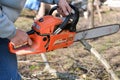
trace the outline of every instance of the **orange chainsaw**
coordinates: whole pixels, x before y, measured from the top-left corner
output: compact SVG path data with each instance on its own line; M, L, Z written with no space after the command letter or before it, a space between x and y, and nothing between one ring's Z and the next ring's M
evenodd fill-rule
M45 16L38 21L34 22L34 23L31 30L27 32L29 36L33 42L32 46L26 45L23 46L18 48L14 48L14 47L10 42L9 45L10 52L18 54L24 51L24 54L33 54L42 53L54 50L61 48L65 48L69 46L74 42L79 41L85 39L91 39L107 35L112 34L118 31L120 28L118 24L115 24L102 26L95 28L80 31L76 31L76 25L79 19L79 10L75 7L71 5L70 5L73 10L73 12L69 15L64 18L52 16L53 11L57 9L57 7L52 8L49 14Z

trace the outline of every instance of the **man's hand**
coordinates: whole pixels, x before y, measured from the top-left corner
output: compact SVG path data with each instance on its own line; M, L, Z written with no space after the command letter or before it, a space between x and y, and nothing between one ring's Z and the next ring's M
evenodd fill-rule
M27 34L27 33L21 30L17 29L16 31L16 35L10 40L14 47L19 47L24 44L32 45L32 41L31 40Z
M72 10L72 8L71 8L66 0L59 0L58 4L59 8L57 10L62 16L66 16L70 14L71 14ZM43 18L41 16L37 16L33 19L36 21L40 19L41 18ZM41 9L40 10L42 10L43 5L41 5ZM44 7L45 7L45 6L44 5ZM39 11L39 12L40 12L41 11Z
M72 10L72 8L71 8L66 0L59 0L58 7L59 5L58 12L64 16L66 16L70 14Z

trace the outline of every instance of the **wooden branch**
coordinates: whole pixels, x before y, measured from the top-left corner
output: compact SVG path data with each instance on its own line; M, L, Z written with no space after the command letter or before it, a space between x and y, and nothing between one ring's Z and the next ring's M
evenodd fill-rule
M106 60L101 56L103 55L101 55L93 48L91 48L90 52L102 63L106 70L111 76L113 79L114 80L120 80L114 72L111 67L108 63L107 60Z
M93 54L103 65L108 73L110 74L112 79L115 80L120 80L114 72L111 67L107 61L107 59L106 61L102 55L101 55L93 48L92 47L86 40L81 40L81 42L87 50Z

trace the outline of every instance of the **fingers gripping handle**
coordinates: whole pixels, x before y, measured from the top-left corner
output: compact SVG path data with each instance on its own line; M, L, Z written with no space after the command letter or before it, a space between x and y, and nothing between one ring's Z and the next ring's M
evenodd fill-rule
M9 46L9 48L10 52L15 54L20 55L33 54L39 53L46 52L46 50L45 46L47 42L48 41L46 36L40 36L35 33L33 34L31 34L29 35L33 43L32 46L30 46L27 44L18 48L14 48L14 47L10 41ZM43 41L45 37L46 37L46 41Z
M27 44L19 47L15 47L10 41L9 46L10 52L14 53L18 55L24 55L22 54L32 53L34 49L32 49L30 48L32 47ZM32 36L31 37L32 39ZM34 43L35 43L35 42L34 41Z
M16 48L15 49L11 42L10 41L9 46L9 48L11 53L14 53L18 55L22 55L30 53L32 53L32 52L30 48L31 47L27 47L26 49L22 47Z
M66 26L69 22L71 20L72 20L71 25L68 27L70 27L70 31L74 32L75 30L76 32L76 27L75 27L79 19L79 11L75 6L71 5L70 6L72 9L71 14L70 14L67 16L65 18L62 24L55 30L53 34L57 34L61 32ZM49 11L49 15L53 15L51 14L60 6L56 6L54 7Z

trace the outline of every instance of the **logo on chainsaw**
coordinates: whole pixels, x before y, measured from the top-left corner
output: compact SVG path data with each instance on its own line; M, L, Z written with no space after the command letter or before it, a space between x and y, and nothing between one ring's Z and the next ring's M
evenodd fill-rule
M69 35L69 37L56 40L54 43L54 45L61 44L62 43L66 43L70 41L74 41L73 40L74 35Z

